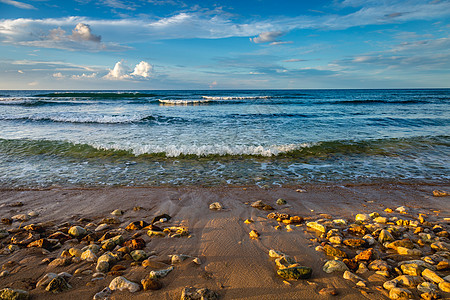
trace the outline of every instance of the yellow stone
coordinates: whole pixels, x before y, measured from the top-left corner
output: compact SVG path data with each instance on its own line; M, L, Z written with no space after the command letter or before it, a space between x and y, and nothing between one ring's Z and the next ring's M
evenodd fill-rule
M256 230L252 230L249 234L250 238L254 239L258 239L260 235L259 234Z
M394 211L390 208L386 208L384 211L388 213L392 213Z
M244 222L245 224L249 224L254 222L254 221L250 219L246 219Z

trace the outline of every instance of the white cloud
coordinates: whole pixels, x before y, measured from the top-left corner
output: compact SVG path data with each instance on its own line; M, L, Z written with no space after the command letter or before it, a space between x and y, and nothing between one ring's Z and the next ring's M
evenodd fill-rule
M250 38L250 42L251 41L254 43L262 43L273 42L277 41L277 38L284 34L280 31L272 31L270 32L264 32L260 33L257 37L253 38Z
M134 76L146 78L150 77L150 72L152 71L152 67L148 62L142 61L140 63L135 66L133 73L131 73L131 76Z
M23 74L25 73L21 70L16 71L21 74Z
M66 77L60 72L56 72L58 73L55 73L51 76L57 79L62 79Z
M92 34L91 30L89 25L81 23L78 23L75 28L76 29L72 30L72 35L68 37L71 39L78 40L91 41L100 43L99 42L101 41L101 37L97 35Z
M79 80L88 79L92 79L97 77L97 73L86 74L84 73L80 75L72 75L71 78L74 79Z
M122 61L118 61L120 62L117 62L112 70L110 70L108 74L104 77L105 79L118 80L129 79L130 77L131 76L127 73L130 71L130 68L125 65L124 65Z
M33 5L27 4L25 3L12 0L0 0L0 3L3 3L8 4L14 6L18 8L25 9L36 9Z

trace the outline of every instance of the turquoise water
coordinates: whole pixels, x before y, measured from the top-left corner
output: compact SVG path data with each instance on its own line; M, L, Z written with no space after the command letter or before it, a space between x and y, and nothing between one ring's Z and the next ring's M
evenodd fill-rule
M0 187L96 186L136 186L197 184L206 185L229 184L287 185L320 182L352 182L395 181L448 182L450 172L450 90L305 90L191 91L0 91Z

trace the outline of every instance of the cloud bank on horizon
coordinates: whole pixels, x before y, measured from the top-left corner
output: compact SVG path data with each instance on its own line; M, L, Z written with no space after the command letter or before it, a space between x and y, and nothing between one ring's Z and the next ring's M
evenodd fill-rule
M197 1L167 0L118 0L32 1L0 0L0 52L0 89L197 89L317 88L378 88L449 87L450 77L450 0L384 0L339 0L285 3L269 0L229 1L216 1L213 6Z

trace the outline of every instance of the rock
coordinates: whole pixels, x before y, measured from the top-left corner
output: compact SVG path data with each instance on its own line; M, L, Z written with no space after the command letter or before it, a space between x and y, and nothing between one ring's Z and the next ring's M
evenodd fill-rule
M110 228L108 224L100 224L100 225L96 227L95 232L97 232L109 229Z
M337 290L335 288L331 288L331 287L329 288L322 288L319 292L319 294L324 295L330 295L334 296L338 294Z
M172 255L171 259L171 263L173 264L180 263L190 257L191 256L181 254L179 255Z
M347 221L346 221L343 219L335 219L331 222L333 222L333 224L342 226L346 226L347 225Z
M443 279L439 276L433 271L429 269L424 269L421 274L423 278L427 280L432 281L439 284L442 282L444 282L444 279Z
M275 262L278 268L280 269L284 269L290 267L294 267L292 266L296 265L296 261L292 258L286 255L283 256L275 259Z
M339 236L331 236L329 239L329 241L330 243L338 245L342 243L342 238Z
M58 267L65 266L71 264L71 259L66 257L62 257L64 258L57 258L50 262L48 266L51 267Z
M110 217L112 218L105 218L100 221L99 224L108 224L112 225L113 224L120 224L120 220L114 217Z
M349 271L345 271L343 275L343 278L349 280L350 280L356 283L356 282L363 281L365 280L355 274Z
M50 282L51 281L58 276L56 273L48 273L45 275L37 282L36 287L41 287L43 288L47 286Z
M441 298L439 294L437 292L433 291L425 293L424 293L420 295L422 299L427 300L432 300L439 299Z
M325 233L327 231L326 226L323 225L316 222L308 222L306 223L307 227L308 227L312 229L317 230L317 231Z
M386 217L377 217L372 220L376 223L385 224L386 224L388 220Z
M424 280L419 276L402 275L395 278L395 280L397 280L399 284L403 285L404 286L413 288L417 286L419 284L424 282Z
M394 210L400 213L406 214L407 209L403 206L399 206L401 207L398 207Z
M182 300L215 300L219 298L218 294L215 292L206 288L196 289L198 288L190 287L185 287L182 292L181 299Z
M173 269L172 265L171 267L170 267L166 269L158 270L154 270L149 273L148 278L153 279L162 278L168 275Z
M434 190L433 192L433 196L437 197L441 197L448 196L449 194L448 192L441 190Z
M148 230L147 233L148 236L153 237L164 237L167 235L163 232L159 231Z
M347 257L347 254L341 250L337 248L333 247L329 245L324 245L323 247L323 251L324 251L326 255L335 257L339 257L343 258Z
M74 237L82 237L86 235L87 233L86 229L80 226L73 226L69 229L68 234Z
M141 250L135 250L130 253L130 254L133 259L133 260L137 261L141 261L147 258L148 255L147 255L145 251Z
M109 285L109 287L111 291L118 290L120 291L127 290L132 293L136 292L140 290L140 286L136 283L129 281L124 277L120 276L114 278Z
M68 284L66 280L61 276L58 276L56 277L50 281L45 290L56 294L57 293L67 290L71 288L70 284Z
M369 271L369 270L364 263L360 263L356 272L358 274L363 274ZM388 272L386 271L376 271L379 272Z
M413 295L409 290L401 288L394 287L396 288L392 288L389 292L389 298L392 299L399 299L397 300L409 299L413 298Z
M4 288L0 290L0 299L5 300L25 300L29 299L29 293L26 291L18 289Z
M223 208L223 206L218 202L213 202L215 203L211 203L209 206L209 209L212 210L222 210Z
M254 221L250 219L247 219L243 222L246 224L250 224L254 222Z
M269 251L269 256L273 258L278 258L284 256L285 256L285 254L279 251L277 251L272 249L270 250Z
M15 215L10 218L16 221L26 221L30 219L31 218L27 215L25 214L17 214L19 215Z
M414 243L410 241L412 240L407 239L403 239L401 240L397 240L386 244L385 247L388 248L392 249L397 250L398 247L402 247L410 249L413 249L414 247Z
M259 234L256 230L252 230L249 234L250 238L253 239L258 239L260 235Z
M166 219L164 220L169 221L172 217L170 215L166 214L160 214L162 215L155 216L152 220L152 224L158 221L161 221L162 219Z
M95 262L97 260L97 256L89 249L85 251L81 254L81 259L84 260L91 262Z
M363 235L367 234L367 230L368 231L366 227L362 225L355 224L351 224L349 228L348 226L348 232L349 232L356 235Z
M298 266L296 267L292 267L278 270L277 273L279 276L285 279L290 280L306 279L310 278L312 274L312 270L310 267L302 266Z
M279 198L281 199L277 199L276 204L279 205L285 205L287 203L286 200Z
M367 214L357 214L355 217L355 221L367 222L367 221L371 220L371 217Z
M445 292L450 293L450 283L445 281L443 281L439 283L439 289L440 289Z
M338 272L342 272L347 271L349 270L347 266L344 262L336 260L329 260L324 264L323 269L323 271L327 273L330 273L338 271Z
M98 258L97 262L96 269L98 272L107 273L112 265L116 263L117 260L116 259L111 253L107 252Z
M432 265L422 260L409 260L407 261L403 261L398 263L398 264L401 268L401 265L406 264L417 264L417 265L434 271L436 268Z
M397 247L397 250L398 254L402 255L413 256L421 256L422 254L422 252L418 249L410 249L403 247Z
M141 285L143 286L143 290L145 291L150 290L158 290L162 288L162 285L160 281L156 279L146 278L141 280Z
M7 276L11 273L7 270L3 270L5 271L0 272L0 278L2 278Z
M354 259L358 262L361 261L368 261L372 259L374 252L373 253L373 248L369 248L369 249L363 251L357 255L356 255Z
M81 256L83 252L84 251L79 250L81 249L74 248L70 248L69 250L69 254L73 257L81 257Z
M362 239L346 239L342 242L346 245L350 247L355 248L363 247L367 245L366 241Z
M200 265L202 264L201 260L198 258L194 258L193 261L195 264Z
M417 286L417 290L418 290L423 293L428 293L434 291L436 291L438 287L434 283L428 282L423 282L418 285Z
M52 249L56 244L51 242L47 239L45 238L41 238L43 239L39 239L28 244L27 247L35 247L42 248L48 250Z
M424 269L424 267L419 265L415 263L411 263L409 264L404 264L400 266L401 270L402 270L403 274L415 276L421 276L422 272Z
M109 295L110 296L112 292L110 288L109 287L105 287L102 291L99 292L94 295L93 300L105 300L109 299Z
M386 230L382 229L384 230L381 230L379 235L378 240L381 244L384 244L384 242L394 241L394 238L391 233Z
M436 242L431 244L431 248L437 251L450 251L450 244L443 242Z
M368 234L367 234L365 235L364 235L362 239L366 241L369 246L371 246L375 244L376 242L376 241L372 235Z
M363 287L364 288L368 286L362 281L359 281L355 284L359 287Z
M391 280L384 282L383 287L384 289L389 290L393 289L393 288L397 287L398 281L394 279L395 280Z
M122 214L125 213L121 210L118 209L114 210L112 213L111 211L111 215L118 216L124 215Z
M141 238L137 238L125 242L124 245L125 246L130 248L130 250L140 250L144 249L146 245L145 241Z
M17 245L22 246L26 246L32 242L40 238L39 234L34 234L30 232L31 233L23 232L18 232L11 237L11 243Z
M147 222L143 221L133 221L135 222L131 222L125 229L129 231L135 230L139 230L144 228L150 225ZM160 229L159 231L161 231Z

